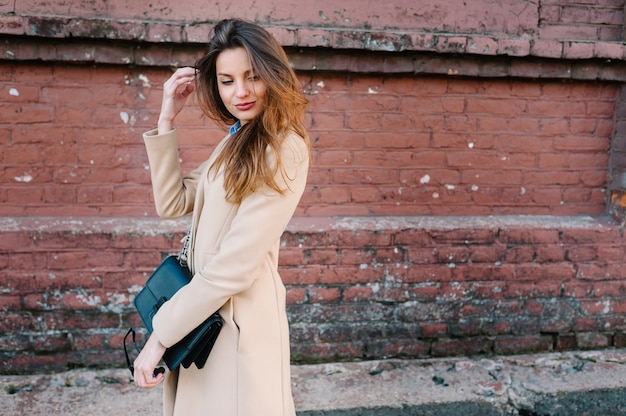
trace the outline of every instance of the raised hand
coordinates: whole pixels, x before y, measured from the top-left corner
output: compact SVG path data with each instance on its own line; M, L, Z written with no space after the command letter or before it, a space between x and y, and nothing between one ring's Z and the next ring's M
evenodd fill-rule
M189 67L184 67L176 70L168 80L163 84L163 94L161 110L158 122L158 133L163 134L173 129L174 125L174 120L183 108L189 96L194 92L196 87L195 80L196 72L195 68Z

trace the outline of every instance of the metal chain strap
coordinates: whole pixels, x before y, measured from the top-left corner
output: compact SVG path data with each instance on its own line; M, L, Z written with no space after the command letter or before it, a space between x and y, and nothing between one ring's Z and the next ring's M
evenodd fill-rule
M191 236L191 228L192 226L190 225L189 229L186 235L183 239L182 242L183 242L183 246L178 256L178 260L182 267L188 268L188 250L190 242Z

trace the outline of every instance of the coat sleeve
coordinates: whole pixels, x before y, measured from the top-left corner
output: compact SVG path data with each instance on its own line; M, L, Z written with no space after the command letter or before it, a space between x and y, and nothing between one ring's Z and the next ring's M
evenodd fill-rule
M145 133L143 136L148 156L151 174L151 179L156 210L160 217L173 218L185 215L193 210L198 179L205 165L201 165L183 178L179 159L177 135L175 130L158 136L156 129Z
M198 271L189 284L177 292L175 296L163 305L153 319L154 332L162 344L167 347L172 346L216 311L231 297L248 289L254 282L257 276L256 270L263 264L268 254L279 240L294 212L305 189L309 162L309 153L307 145L299 136L292 134L285 141L282 147L281 154L283 173L279 172L276 177L277 182L285 192L281 194L266 187L257 190L242 201L230 228L225 234L217 251L204 261L204 267Z

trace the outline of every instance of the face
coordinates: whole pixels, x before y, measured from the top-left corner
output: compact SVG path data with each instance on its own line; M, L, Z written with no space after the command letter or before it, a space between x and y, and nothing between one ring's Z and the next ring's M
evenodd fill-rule
M263 107L266 90L266 84L253 72L247 52L242 47L237 48L224 50L218 56L216 62L216 69L219 95L222 101L230 113L240 121L242 125L253 119L261 113Z

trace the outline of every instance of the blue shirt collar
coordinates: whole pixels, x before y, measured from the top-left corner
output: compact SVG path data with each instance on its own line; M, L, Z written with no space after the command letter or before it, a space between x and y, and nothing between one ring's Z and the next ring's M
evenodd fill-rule
M229 130L229 134L232 135L234 134L241 128L241 124L239 120L237 120L236 123L231 126Z

